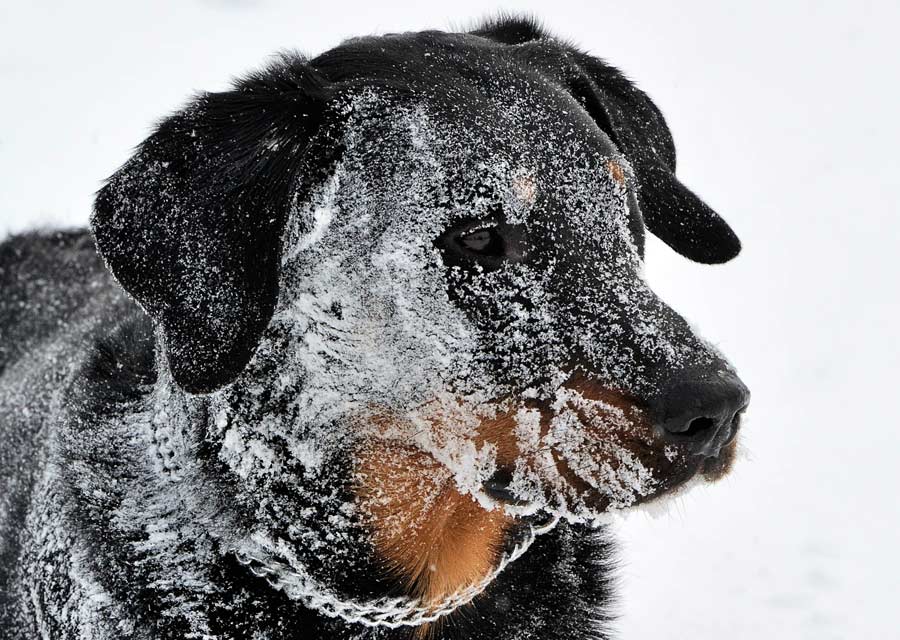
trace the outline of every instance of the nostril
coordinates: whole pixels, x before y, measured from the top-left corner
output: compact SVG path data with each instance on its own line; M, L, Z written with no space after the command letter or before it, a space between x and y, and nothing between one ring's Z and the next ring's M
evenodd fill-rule
M691 438L702 436L707 432L716 427L717 421L708 417L698 417L689 422L686 429L679 434Z
M678 417L666 421L662 426L667 438L675 442L704 441L712 437L722 424L722 420L706 416L701 416L694 418L686 419L683 417Z

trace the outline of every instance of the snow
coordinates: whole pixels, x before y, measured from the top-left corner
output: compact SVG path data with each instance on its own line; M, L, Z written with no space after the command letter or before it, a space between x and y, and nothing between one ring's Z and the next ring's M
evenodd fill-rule
M539 14L554 32L574 40L627 71L663 108L679 148L679 175L730 221L744 242L745 252L732 264L713 268L688 264L651 238L645 271L653 290L695 323L730 358L754 394L743 437L746 454L727 480L683 494L661 518L635 513L618 528L626 562L620 631L623 638L665 637L728 638L887 638L894 628L893 607L900 571L894 533L900 528L895 457L900 440L890 408L900 356L897 338L897 147L894 32L900 16L894 3L719 3L694 1L678 3L516 4ZM71 6L9 5L0 14L0 81L16 90L0 104L0 230L19 230L37 224L85 225L93 192L148 132L150 124L177 106L195 89L222 89L231 76L256 65L281 47L320 52L347 35L446 26L486 14L491 6L460 0L450 9L401 4L369 10L367 4L314 7L273 0L269 2L206 2L174 4L79 3ZM228 442L253 456L246 473L276 461L264 448L249 448L244 434L227 420L215 427L235 430ZM312 211L318 229L296 247L320 247L337 221L325 210ZM290 452L313 471L328 462L299 441ZM303 313L324 325L326 310L309 297ZM524 412L517 431L524 442L534 435ZM455 462L472 470L480 464L476 450ZM328 341L310 342L309 354L328 354ZM628 482L646 482L637 469ZM395 256L409 248L394 244Z

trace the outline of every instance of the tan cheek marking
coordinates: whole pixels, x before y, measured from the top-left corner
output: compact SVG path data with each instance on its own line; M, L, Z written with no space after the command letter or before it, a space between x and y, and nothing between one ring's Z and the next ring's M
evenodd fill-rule
M611 175L616 182L621 185L625 186L625 173L621 165L615 161L610 159L611 160L607 160L607 167Z
M497 464L501 466L514 466L521 453L518 439L515 434L517 423L515 413L503 413L492 419L483 421L475 438L476 447L480 447L486 442L495 445L497 452Z
M652 426L636 411L634 402L622 394L597 384L581 376L574 376L565 386L577 392L587 399L597 401L609 406L609 418L606 419L607 410L595 406L593 416L589 417L581 410L570 406L569 410L575 411L584 428L588 429L596 443L594 454L597 466L605 463L616 469L620 461L609 455L602 445L606 442L616 442L632 450L635 455L644 456L647 449L653 445ZM482 422L476 442L479 447L485 441L497 446L497 464L513 467L521 455L515 431L517 422L514 414L501 414L494 419ZM556 472L578 493L584 495L592 493L594 489L586 483L556 450L551 448L550 452ZM548 434L553 412L541 403L537 403L531 408L539 410L541 415L540 428L541 438ZM623 433L617 410L627 416L633 431L629 434ZM525 462L534 469L545 468L544 464L530 458L536 452L527 452Z
M451 476L432 458L417 449L386 441L368 442L356 457L356 492L365 521L371 526L376 550L390 572L404 582L410 593L422 598L425 602L436 603L487 575L496 563L510 519L500 508L488 512L469 496L459 493Z

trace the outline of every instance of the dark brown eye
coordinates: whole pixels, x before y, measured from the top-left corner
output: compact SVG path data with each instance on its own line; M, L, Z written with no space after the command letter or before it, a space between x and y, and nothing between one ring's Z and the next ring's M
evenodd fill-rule
M479 270L493 271L508 262L522 262L526 255L524 234L521 227L500 221L477 221L469 220L452 227L435 240L435 244L441 251L445 264L466 269L477 265Z
M470 252L483 256L501 257L505 255L505 244L503 239L496 227L489 227L463 232L456 239L457 243L464 249Z

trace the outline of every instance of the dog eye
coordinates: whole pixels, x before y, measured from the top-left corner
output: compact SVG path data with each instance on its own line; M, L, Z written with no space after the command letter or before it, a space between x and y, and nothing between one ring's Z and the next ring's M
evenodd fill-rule
M518 226L496 221L469 221L455 226L444 233L434 243L441 251L445 264L465 268L477 265L482 269L489 271L500 268L505 262L522 262L526 257L524 230Z
M488 227L464 232L457 236L456 241L464 250L481 256L498 257L503 257L506 252L505 242L503 238L496 227Z

